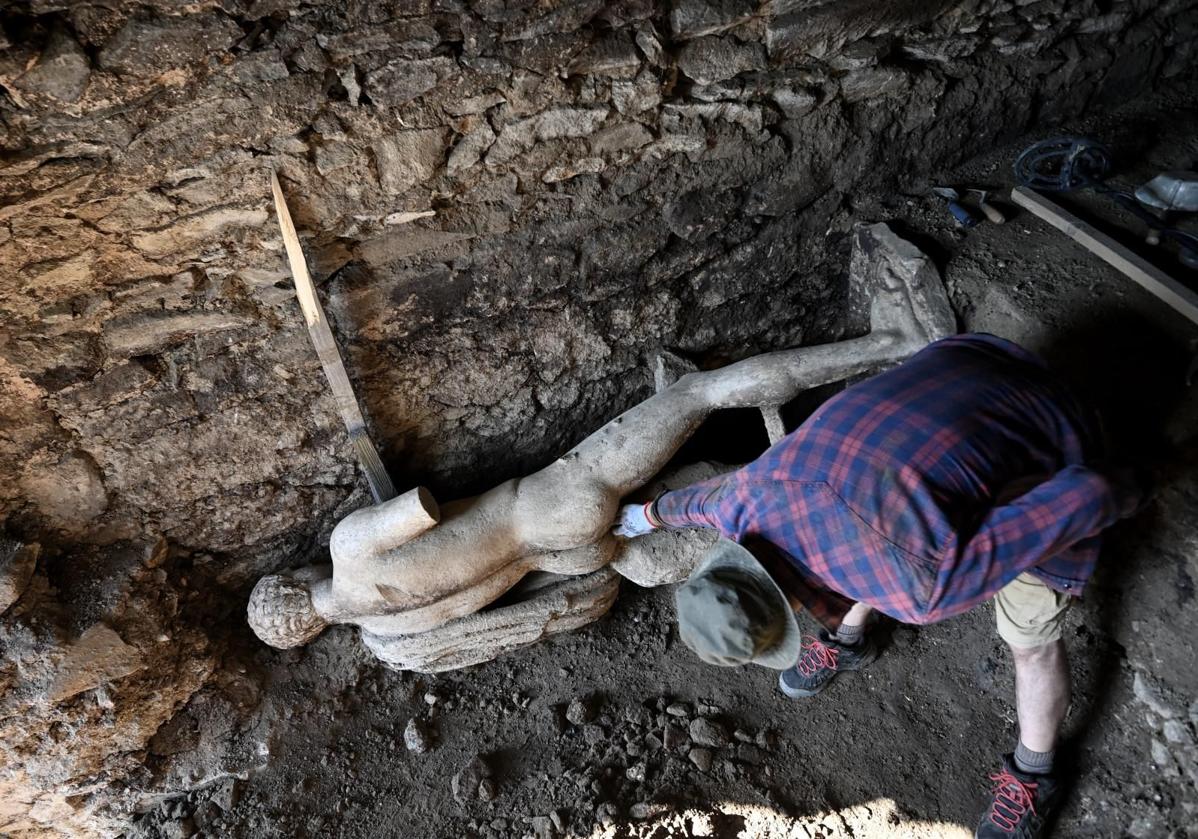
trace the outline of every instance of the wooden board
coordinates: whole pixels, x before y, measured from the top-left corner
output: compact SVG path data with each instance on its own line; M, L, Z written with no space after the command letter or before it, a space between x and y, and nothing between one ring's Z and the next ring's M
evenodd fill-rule
M349 378L308 270L303 251L276 174L272 169L270 174L272 191L277 215L289 264L310 338L331 388L338 411L344 422L376 503L381 503L395 497L396 493L377 452L367 433L364 421Z
M1021 186L1012 189L1011 200L1063 232L1166 303L1194 323L1198 325L1198 293L1184 285L1121 244L1063 208L1047 197L1030 189Z

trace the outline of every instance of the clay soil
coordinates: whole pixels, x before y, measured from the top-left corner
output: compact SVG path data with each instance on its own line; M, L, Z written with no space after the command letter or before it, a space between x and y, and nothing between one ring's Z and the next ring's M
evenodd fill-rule
M163 805L139 820L136 836L311 837L842 837L954 837L972 835L989 774L1014 741L1013 670L987 607L932 627L887 626L888 650L871 669L842 678L820 697L798 703L781 697L768 670L705 667L677 639L670 591L625 586L611 614L596 625L486 665L438 677L387 671L371 659L348 628L331 631L306 649L278 654L244 639L244 665L267 674L256 734L258 770ZM906 195L862 196L841 211L838 224L885 220L926 249L939 264L964 328L1003 333L1041 352L1106 413L1110 429L1123 450L1156 457L1164 467L1157 500L1147 512L1109 532L1102 569L1068 625L1075 693L1062 759L1074 781L1055 837L1195 836L1194 717L1187 705L1198 693L1191 643L1198 616L1193 598L1198 487L1193 443L1167 448L1163 435L1187 436L1185 372L1195 328L1049 226L1004 203L1010 222L962 232L918 183ZM1133 184L1164 168L1190 168L1198 157L1198 113L1184 96L1064 128L1103 137L1117 149L1120 179ZM943 175L943 182L1008 188L1019 142ZM1134 224L1096 198L1063 198L1146 251ZM1177 276L1193 278L1166 248L1153 257ZM743 447L765 439L749 418L740 426Z

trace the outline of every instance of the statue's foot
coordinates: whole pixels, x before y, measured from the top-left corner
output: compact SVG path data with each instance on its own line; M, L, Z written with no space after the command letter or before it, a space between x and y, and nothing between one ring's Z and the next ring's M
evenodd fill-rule
M583 576L562 578L530 589L523 600L459 618L429 631L413 635L379 636L362 629L362 641L378 659L391 668L432 673L458 669L491 660L503 654L529 645L555 634L573 630L597 620L609 610L617 595L620 577L609 567Z

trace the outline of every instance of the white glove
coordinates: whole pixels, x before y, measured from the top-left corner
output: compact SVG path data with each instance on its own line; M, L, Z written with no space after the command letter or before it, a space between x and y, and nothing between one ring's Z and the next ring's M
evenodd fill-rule
M616 523L612 530L613 534L629 538L645 535L656 529L653 523L649 520L646 510L646 504L630 504L621 506Z

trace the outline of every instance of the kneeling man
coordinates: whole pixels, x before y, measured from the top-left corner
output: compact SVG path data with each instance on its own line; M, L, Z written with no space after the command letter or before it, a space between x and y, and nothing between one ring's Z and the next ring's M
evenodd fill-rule
M864 668L879 654L868 627L874 610L904 623L931 624L993 599L999 632L1014 656L1019 737L1014 752L1003 757L988 808L978 827L977 837L1038 837L1057 796L1052 764L1058 732L1070 702L1070 679L1062 632L1063 616L1094 570L1101 530L1139 508L1143 494L1135 485L1099 471L1100 435L1086 412L1036 357L1010 342L988 335L961 335L935 342L898 367L844 390L756 461L733 473L621 509L617 534L634 537L658 528L713 527L725 537L675 595L682 639L704 660L721 666L754 662L782 670L778 686L788 697L811 697L842 672ZM818 637L800 637L793 616L803 607L825 628Z

